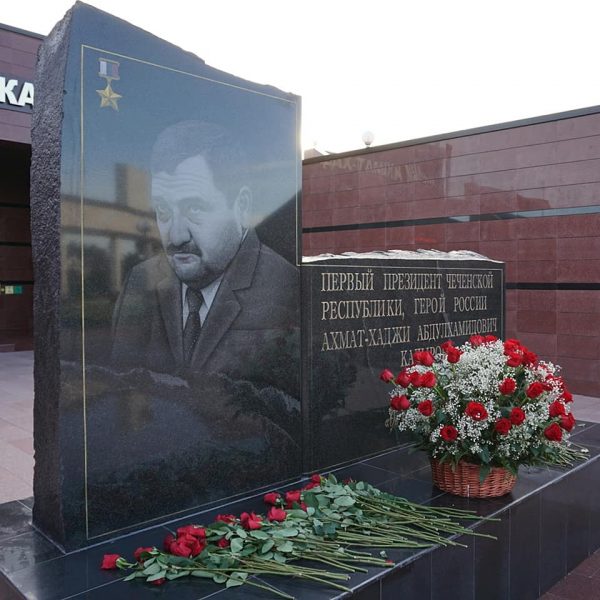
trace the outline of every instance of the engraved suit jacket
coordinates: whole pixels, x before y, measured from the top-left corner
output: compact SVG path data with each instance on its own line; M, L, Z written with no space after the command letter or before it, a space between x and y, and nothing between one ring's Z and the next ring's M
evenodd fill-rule
M113 365L121 369L142 367L159 372L191 375L213 373L223 373L232 377L258 381L268 385L277 385L270 379L279 378L281 374L270 374L264 370L269 360L267 355L276 355L283 347L297 344L299 335L299 270L260 241L254 231L249 230L236 255L226 270L223 279L202 327L189 369L184 365L181 284L162 253L135 266L130 272L115 307L113 318L113 342L111 360Z

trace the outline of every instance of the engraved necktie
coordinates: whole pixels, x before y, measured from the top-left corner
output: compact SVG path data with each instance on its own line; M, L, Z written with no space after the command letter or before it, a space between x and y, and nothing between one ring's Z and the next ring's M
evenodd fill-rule
M195 345L201 332L201 324L199 310L203 303L203 298L202 294L187 287L186 294L186 300L189 311L183 333L183 342L184 358L186 365L190 366Z

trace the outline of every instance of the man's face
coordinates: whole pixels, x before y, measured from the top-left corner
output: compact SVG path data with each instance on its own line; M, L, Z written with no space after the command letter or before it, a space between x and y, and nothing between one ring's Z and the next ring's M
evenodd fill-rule
M243 234L243 214L239 197L229 206L225 195L215 186L211 170L203 156L199 155L183 160L172 173L160 172L152 177L152 201L162 242L168 261L180 280L197 289L204 287L221 275L238 250Z

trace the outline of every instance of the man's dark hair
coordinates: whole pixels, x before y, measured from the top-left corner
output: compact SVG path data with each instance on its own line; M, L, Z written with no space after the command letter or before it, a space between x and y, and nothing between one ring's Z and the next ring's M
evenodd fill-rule
M202 155L211 169L216 187L224 193L230 206L234 202L241 187L248 184L246 157L240 145L227 130L220 126L212 123L194 120L188 120L176 123L163 130L158 136L153 146L151 160L151 170L153 175L163 171L171 175L181 162L194 156Z

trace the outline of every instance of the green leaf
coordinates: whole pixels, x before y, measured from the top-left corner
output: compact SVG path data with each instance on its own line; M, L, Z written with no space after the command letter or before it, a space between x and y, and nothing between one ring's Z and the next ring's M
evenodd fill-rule
M222 575L217 573L212 576L214 582L220 584L225 583L228 579L229 578L225 575Z
M491 466L489 464L485 464L480 466L479 478L479 482L482 483L486 478L489 474L491 470Z
M290 540L286 540L285 542L277 544L277 550L280 552L288 553L293 551L294 547L294 545Z
M309 517L314 515L316 511L314 507L310 506L308 507L307 508L306 513ZM300 512L305 512L303 511L297 511ZM294 514L293 516L295 516Z
M295 528L285 528L277 531L278 536L285 537L294 537L298 536L299 532L299 530Z
M245 539L247 538L247 532L242 528L239 527L235 529L235 532L240 538Z
M354 505L355 504L355 500L350 496L346 495L342 496L338 496L334 501L334 505L341 507L349 507Z
M195 570L191 572L191 575L195 577L209 578L213 579L213 573L207 571L201 570Z
M490 463L491 459L490 453L487 447L483 447L479 452L479 456L484 464L486 464L486 465Z
M275 552L274 555L274 560L280 563L286 563L287 561L287 560L284 555L281 554L277 552Z
M241 557L244 557L249 556L257 552L257 546L250 544L247 543L244 548L244 549L240 554Z
M244 584L244 581L230 577L226 582L226 588L229 588L242 585Z
M270 551L273 547L275 543L273 540L268 540L268 541L264 543L261 549L261 553L265 554L266 553Z
M143 570L144 575L149 575L151 576L163 570L162 566L158 563L154 562L151 564Z
M157 580L166 577L166 570L161 570L157 573L149 576L146 580L148 582L156 581Z
M188 575L188 571L181 571L179 572L167 572L166 577L167 580L174 580Z
M254 531L250 531L250 536L256 539L264 540L269 539L269 535L266 533L262 531L258 530L252 530Z
M230 547L232 552L234 553L238 553L242 550L244 545L244 541L242 539L238 538L232 538Z
M143 564L144 568L148 567L154 563L158 559L155 557L153 557L143 562Z
M137 574L137 572L134 572L132 573L126 577L125 577L123 581L130 581L136 578Z

